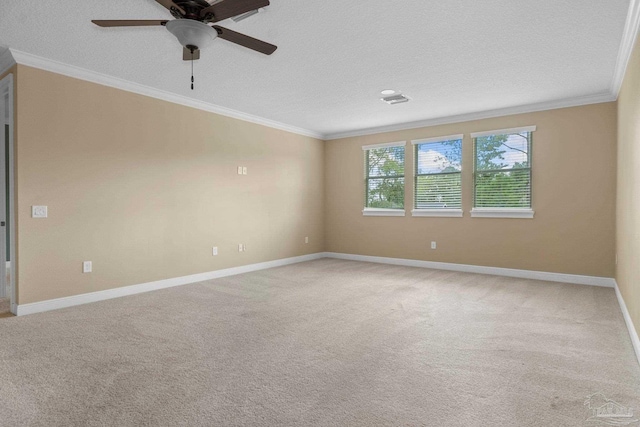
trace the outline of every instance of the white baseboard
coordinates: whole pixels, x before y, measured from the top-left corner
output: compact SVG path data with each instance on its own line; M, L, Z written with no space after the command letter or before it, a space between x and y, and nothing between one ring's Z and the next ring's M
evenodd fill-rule
M614 288L632 343L639 365L640 363L640 338L634 325L616 281L612 278L554 273L524 270L468 265L426 261L379 257L327 252L323 255L330 258L397 265L425 268L493 275L540 280L595 286Z
M615 288L615 280L611 278L575 275L469 265L404 259L325 252L248 265L198 274L151 282L84 294L27 304L21 304L16 306L15 314L20 316L64 308L162 289L261 270L328 257L340 259L427 268L522 278Z
M325 256L331 258L396 265L444 270L503 276L548 281L586 285L614 288L616 283L613 278L567 274L513 269L460 264L428 261L394 258L369 256L327 252Z
M624 300L622 295L616 282L615 286L615 290L622 313L629 333L636 356L640 365L640 339Z
M378 257L340 253L324 252L237 267L158 281L67 297L27 304L18 305L15 314L19 316L43 312L142 293L157 290L272 268L323 258L330 258L425 268L522 278L614 288L637 358L640 365L640 339L619 289L615 279L611 278L554 273L491 267L394 258Z
M18 304L14 314L19 316L38 313L121 297L194 283L261 270L293 264L323 258L325 253L312 254L265 262L192 275L128 286L96 292L26 304Z

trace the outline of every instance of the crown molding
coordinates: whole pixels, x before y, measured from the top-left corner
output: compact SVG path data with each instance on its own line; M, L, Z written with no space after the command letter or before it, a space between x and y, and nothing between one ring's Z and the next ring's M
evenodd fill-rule
M447 124L458 123L491 118L527 113L571 107L615 101L618 98L610 93L602 93L600 94L590 95L546 102L506 108L471 113L432 119L391 125L365 129L344 132L326 135L324 140L335 140L344 138L361 136L406 130Z
M12 49L8 50L17 64L39 69L90 82L134 93L209 112L292 133L319 139L324 139L324 134L267 119L180 95L125 80L60 62Z
M640 26L640 0L631 0L630 3L621 44L619 50L611 88L611 92L617 99L623 83L628 64L636 42Z
M548 110L615 101L617 97L617 92L584 96L547 102L465 114L364 129L331 134L324 134L274 121L180 95L175 94L82 68L12 49L6 49L0 56L0 73L4 72L16 63L86 81L174 103L268 127L323 140L332 140L441 125ZM633 27L632 41L636 35L640 21L640 0L632 0L632 6L636 19L628 19L627 28ZM625 56L621 47L620 57L625 57L624 67L626 68L634 42L628 43L628 30L622 44L630 49ZM628 22L636 22L632 25ZM622 78L625 72L621 72Z
M264 126L327 141L332 140L441 125L556 109L616 101L618 96L640 27L640 0L631 0L610 92L505 108L424 120L350 131L326 134L290 125L176 94L67 64L12 49L6 49L0 56L0 73L3 73L16 63L95 83L194 108Z
M0 53L0 75L8 71L11 67L15 65L16 63L9 48L4 47L0 46L0 49L2 49L2 53Z

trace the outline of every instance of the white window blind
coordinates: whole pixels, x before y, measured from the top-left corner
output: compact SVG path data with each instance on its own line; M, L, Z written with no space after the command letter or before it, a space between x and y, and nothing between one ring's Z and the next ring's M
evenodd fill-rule
M375 146L363 147L365 160L365 208L393 209L404 209L405 160L405 142L401 143L382 144Z
M472 134L474 141L474 208L508 208L531 209L531 156L532 134L536 127L525 128Z
M453 136L417 141L413 141L415 148L415 180L414 209L461 209L461 181L462 159L462 134Z

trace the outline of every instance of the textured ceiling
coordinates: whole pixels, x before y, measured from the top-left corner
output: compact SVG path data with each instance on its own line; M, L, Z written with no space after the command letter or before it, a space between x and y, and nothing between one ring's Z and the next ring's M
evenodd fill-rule
M195 64L196 91L190 91L190 64L181 60L182 50L175 38L163 27L103 29L92 25L90 19L170 19L169 12L152 0L67 1L0 0L0 44L21 51L311 131L328 136L391 125L610 93L630 0L585 1L581 0L462 0L454 1L408 0L397 1L379 0L355 1L333 0L274 0L264 12L240 22L225 21L220 24L280 46L272 56L265 56L219 39L202 52L202 59ZM400 90L412 100L408 103L390 106L379 100L382 89Z

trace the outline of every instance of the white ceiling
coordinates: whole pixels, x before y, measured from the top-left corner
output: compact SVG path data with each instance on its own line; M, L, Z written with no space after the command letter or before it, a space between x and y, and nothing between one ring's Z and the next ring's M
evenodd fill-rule
M137 83L309 131L328 138L410 123L532 105L547 105L583 97L610 96L630 0L585 1L581 0L438 0L357 0L276 0L263 12L238 23L228 20L220 24L280 46L272 56L266 56L219 39L202 52L202 59L195 64L196 91L190 91L190 63L182 61L182 47L164 27L102 29L90 23L90 19L170 19L169 12L152 0L57 1L27 0L0 0L0 44L16 50ZM412 100L408 103L390 106L379 100L382 89L400 90Z

